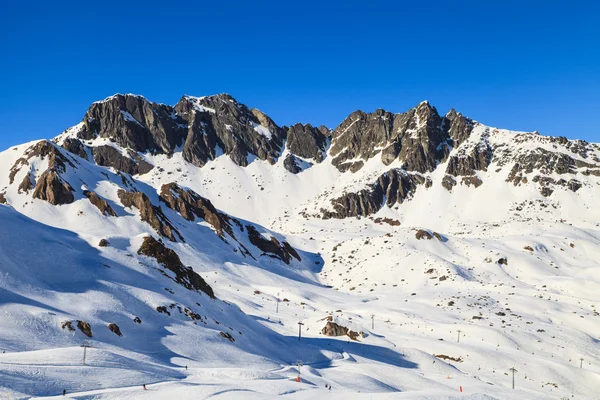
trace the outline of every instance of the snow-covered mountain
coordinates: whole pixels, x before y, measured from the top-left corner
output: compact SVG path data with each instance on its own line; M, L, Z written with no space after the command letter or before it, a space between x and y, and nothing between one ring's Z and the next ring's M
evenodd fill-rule
M249 108L226 94L204 97L183 96L176 106L153 103L141 96L119 94L92 104L81 122L54 138L20 145L0 153L0 327L0 393L17 397L57 395L64 389L82 396L121 397L181 395L185 398L287 396L294 398L321 398L332 384L334 397L446 398L461 393L472 398L595 398L600 380L600 316L598 312L600 237L600 145L488 127L453 110L442 116L427 101L404 113L355 111L335 129L300 124L279 126L263 112ZM517 369L515 393L510 391L512 367ZM82 367L83 340L91 346ZM142 383L155 391L139 393ZM302 382L294 381L300 369Z

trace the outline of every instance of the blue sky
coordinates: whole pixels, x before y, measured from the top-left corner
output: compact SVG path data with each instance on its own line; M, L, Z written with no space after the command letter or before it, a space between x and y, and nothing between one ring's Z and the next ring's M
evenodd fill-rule
M118 92L142 94L153 101L174 105L183 94L203 95L227 92L251 107L262 109L280 125L303 122L334 127L355 109L370 111L379 108L401 113L426 98L443 114L452 107L488 125L600 141L599 115L600 71L600 7L597 2L511 1L332 1L224 2L180 1L60 2L6 0L0 13L0 150L29 140L53 137L81 120L90 103Z

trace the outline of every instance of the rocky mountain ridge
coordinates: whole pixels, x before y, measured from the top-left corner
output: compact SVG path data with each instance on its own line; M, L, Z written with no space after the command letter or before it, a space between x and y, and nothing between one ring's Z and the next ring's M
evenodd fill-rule
M517 186L534 185L542 196L548 197L559 188L574 191L591 184L600 176L600 154L598 145L562 137L546 137L535 133L511 132L485 126L452 109L443 117L426 100L405 113L396 114L380 109L370 113L354 111L334 129L300 124L280 127L264 113L241 104L228 94L201 97L183 96L175 106L153 103L141 96L117 94L91 105L82 122L57 137L54 142L75 155L129 175L145 175L155 168L148 155L164 155L168 157L180 152L185 161L200 168L224 154L238 166L246 168L255 158L273 165L279 162L291 174L300 174L307 169L326 162L343 174L357 174L370 160L379 160L379 174L370 177L361 188L340 191L317 210L307 211L304 215L325 218L342 218L375 214L384 206L391 207L410 199L418 188L440 185L450 192L459 184L477 189L482 185L491 165L499 178ZM55 191L64 185L51 173L46 179ZM437 180L432 177L441 169L445 172ZM22 182L23 191L29 187L28 182ZM68 198L68 190L64 188L62 196Z

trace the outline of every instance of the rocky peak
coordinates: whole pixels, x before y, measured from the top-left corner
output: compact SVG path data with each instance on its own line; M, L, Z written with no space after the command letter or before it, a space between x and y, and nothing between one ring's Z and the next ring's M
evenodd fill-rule
M470 119L465 117L460 113L457 112L453 107L446 115L443 120L442 127L443 131L452 139L452 143L454 147L458 147L468 139L474 127L474 122Z
M189 130L184 149L184 159L198 166L203 166L207 161L216 158L216 145L237 164L244 167L249 164L248 156L252 154L263 160L274 163L280 154L285 134L267 115L257 110L251 110L228 95L222 94L213 96L201 97L184 96L175 107L176 112L188 123Z
M350 170L354 172L360 169L365 161L381 153L381 158L384 164L388 165L397 159L403 162L403 168L410 171L423 172L429 172L433 170L440 159L444 157L446 153L440 145L447 141L448 135L442 128L442 119L435 108L427 102L422 102L416 107L403 114L393 114L380 108L371 114L360 111L355 111L334 130L331 149L331 154L334 158L332 162L341 171Z
M362 167L364 162L380 152L380 147L386 143L391 137L393 131L394 115L382 109L379 109L374 112L369 114L362 111L355 111L340 124L332 133L332 142L330 153L333 158L332 163L341 171L356 171Z
M117 94L106 99L92 104L83 119L83 125L77 136L82 139L89 140L99 137L108 138L125 148L130 148L137 152L172 153L175 148L183 143L187 132L187 127L184 122L174 111L173 107L167 105L154 103L147 100L143 96Z

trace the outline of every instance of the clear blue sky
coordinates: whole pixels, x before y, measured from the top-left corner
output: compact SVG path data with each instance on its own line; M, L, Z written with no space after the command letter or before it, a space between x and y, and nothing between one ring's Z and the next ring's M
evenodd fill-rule
M194 1L29 1L5 0L0 11L0 149L34 139L53 137L81 120L90 103L118 92L141 94L154 101L175 105L182 94L203 95L227 92L248 105L265 111L280 125L301 121L334 127L355 109L371 111L379 107L401 113L426 98L443 114L452 107L488 125L600 141L600 7L596 1L388 1Z

